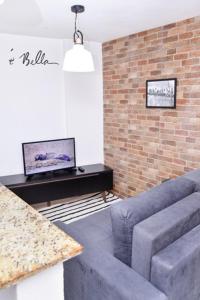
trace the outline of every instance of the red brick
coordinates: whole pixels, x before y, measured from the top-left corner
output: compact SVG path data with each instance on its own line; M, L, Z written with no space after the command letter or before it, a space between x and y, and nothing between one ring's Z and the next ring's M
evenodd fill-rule
M167 55L174 54L176 53L176 48L171 49L167 50Z
M162 144L172 146L176 146L176 143L177 142L168 140L165 140L161 141Z
M183 96L186 98L199 98L200 100L200 92L189 92L187 93L183 93Z
M191 143L195 143L196 139L195 138L187 137L186 140L186 142Z
M163 39L163 43L169 43L174 42L178 40L178 36L176 35L174 35Z
M199 64L199 58L193 58L191 59L183 60L182 63L183 66L194 65Z
M176 27L176 23L173 23L163 26L163 30L168 30Z
M161 70L153 70L153 72L152 70L150 74L153 75L160 75L161 74Z
M104 78L104 143L105 163L114 169L114 191L119 195L127 197L148 189L164 179L176 177L189 170L200 168L200 94L199 90L200 82L200 55L199 18L197 17L136 34L103 44ZM146 109L146 79L177 78L177 109Z
M178 54L174 55L174 59L177 60L187 59L188 55L188 53L180 53L182 54Z
M162 56L164 57L159 57L151 59L149 59L149 62L150 64L153 63L168 62L167 61L173 60L173 56Z
M179 34L179 38L182 39L188 39L193 37L193 32L184 32L186 33Z
M157 33L153 33L155 34L148 35L144 37L144 41L146 41L155 40L157 37Z

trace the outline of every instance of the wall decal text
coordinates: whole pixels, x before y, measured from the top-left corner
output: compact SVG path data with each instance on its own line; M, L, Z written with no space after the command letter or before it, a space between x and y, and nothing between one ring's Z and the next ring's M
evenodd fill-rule
M13 66L16 61L16 60L21 61L22 64L27 67L31 66L40 65L46 66L47 65L59 65L59 63L57 62L53 62L48 59L47 59L46 55L47 56L45 52L41 50L39 50L36 54L35 56L31 55L29 51L27 51L23 53L19 56L17 57L12 56L9 60L9 64ZM12 53L13 53L14 49L13 48L9 51Z

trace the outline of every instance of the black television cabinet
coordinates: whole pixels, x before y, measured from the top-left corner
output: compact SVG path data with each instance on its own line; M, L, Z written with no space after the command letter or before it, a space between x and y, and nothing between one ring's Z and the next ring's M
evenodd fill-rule
M32 178L28 178L22 174L6 176L0 177L0 182L11 190L21 198L25 201L30 204L35 204L43 202L48 202L50 205L50 201L61 199L63 199L67 197L78 196L83 194L101 192L105 202L106 200L105 191L112 190L113 186L113 170L110 168L102 164L96 164L92 165L88 165L84 166L85 172L81 172L77 169L70 171L63 170L57 173L38 174L33 176Z

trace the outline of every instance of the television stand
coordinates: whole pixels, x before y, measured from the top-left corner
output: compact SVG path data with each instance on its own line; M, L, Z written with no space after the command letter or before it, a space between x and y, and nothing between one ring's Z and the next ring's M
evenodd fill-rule
M101 192L105 202L106 200L106 196L105 191L110 191L113 187L113 170L110 168L102 164L95 164L93 165L89 165L83 166L85 173L81 172L77 169L75 169L71 172L54 173L50 173L43 175L39 174L30 178L27 177L22 174L6 176L0 177L0 182L11 190L21 198L25 201L30 204L35 204L43 202L50 204L51 201L91 193Z

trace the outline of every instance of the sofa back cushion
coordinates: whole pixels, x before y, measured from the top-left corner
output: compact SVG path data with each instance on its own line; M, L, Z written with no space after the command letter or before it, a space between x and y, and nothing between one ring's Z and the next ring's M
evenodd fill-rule
M183 235L188 232L196 226L200 224L200 193L194 193L181 200L159 212L139 223L134 226L133 234L132 247L132 268L145 278L150 281L151 263L152 257L157 253L172 243Z
M200 169L198 169L188 172L181 177L186 178L196 183L196 191L200 191Z
M155 187L150 190L139 195L128 199L116 204L111 207L111 216L112 226L114 245L114 255L120 260L131 267L132 245L132 239L133 229L136 224L140 222L161 210L186 197L194 192L196 184L189 179L185 178L178 177L178 178L167 181L158 186Z
M167 295L169 300L199 300L200 290L200 225L199 225L158 253L152 258L151 276L151 280L152 284Z

